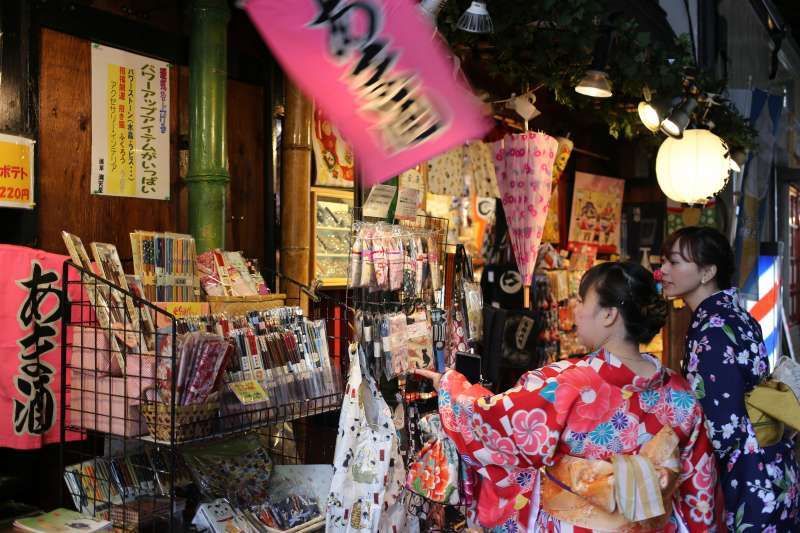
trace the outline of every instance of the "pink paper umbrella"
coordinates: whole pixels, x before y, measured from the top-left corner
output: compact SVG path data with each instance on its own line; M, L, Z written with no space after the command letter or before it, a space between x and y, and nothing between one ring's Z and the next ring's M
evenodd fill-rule
M526 309L530 304L530 288L533 278L533 273L548 211L551 193L552 171L557 151L558 140L541 132L528 132L508 136L494 144L493 149L496 174L502 203L506 216L512 245L518 268L523 280Z

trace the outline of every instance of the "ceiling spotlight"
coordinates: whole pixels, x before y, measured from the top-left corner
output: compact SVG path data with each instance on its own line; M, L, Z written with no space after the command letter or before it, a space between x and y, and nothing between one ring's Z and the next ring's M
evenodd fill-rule
M607 98L612 96L612 88L606 72L599 70L587 70L584 77L575 87L575 91L581 94L588 96L602 98Z
M472 1L470 6L459 19L457 23L457 28L467 32L483 34L493 32L493 24L487 8L486 2L482 1Z
M658 131L662 122L669 114L674 105L680 101L666 98L655 100L644 100L639 103L638 108L638 115L644 126L649 130L654 133Z
M662 132L671 137L678 139L682 138L684 132L691 120L691 114L697 106L697 100L690 96L685 99L683 104L673 110L671 114L661 122L660 128Z
M593 55L592 63L582 79L574 88L577 93L592 97L603 98L607 98L612 96L612 88L605 69L607 63L611 42L611 26L606 26L601 29L600 34L595 44Z

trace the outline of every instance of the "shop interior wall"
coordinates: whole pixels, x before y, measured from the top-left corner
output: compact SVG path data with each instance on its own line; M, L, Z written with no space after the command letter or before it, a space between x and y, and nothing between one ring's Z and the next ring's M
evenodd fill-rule
M166 201L90 196L91 120L91 81L90 40L45 28L35 28L30 48L3 46L4 59L19 54L21 66L12 61L4 61L4 73L25 71L25 76L3 76L3 97L19 93L24 99L4 99L2 120L3 132L23 134L37 139L37 207L36 211L3 210L3 242L28 243L50 251L65 253L60 231L65 230L78 234L87 245L93 241L116 243L124 261L130 258L129 232L136 229L186 231L188 200L186 188L182 183L188 146L188 66L173 66L170 83L172 109L170 118L171 174L171 199ZM265 146L265 99L270 96L256 76L250 74L228 82L228 127L229 171L231 176L227 224L227 248L243 250L246 256L264 259L264 221L265 175L269 167L264 160ZM14 499L48 509L59 506L58 489L62 482L58 458L58 446L28 452L0 449L0 502ZM229 61L229 72L243 73L247 68L260 67L260 63L238 60L234 53ZM232 31L231 41L242 40L244 32ZM4 24L4 33L13 39L18 33L8 32ZM17 91L15 84L24 83L29 86ZM3 3L3 15L11 4ZM81 27L76 27L74 33L81 34ZM17 118L6 120L6 114Z
M129 233L134 230L186 231L188 216L188 194L181 177L185 174L188 137L188 68L172 66L170 79L171 91L170 141L171 195L169 202L90 195L91 127L91 62L90 41L43 28L41 41L39 147L39 241L42 249L65 253L60 231L66 230L80 236L86 244L95 241L117 244L123 261L131 256ZM231 181L229 186L227 224L227 243L229 248L243 250L247 256L263 260L264 134L264 87L229 80L227 132Z

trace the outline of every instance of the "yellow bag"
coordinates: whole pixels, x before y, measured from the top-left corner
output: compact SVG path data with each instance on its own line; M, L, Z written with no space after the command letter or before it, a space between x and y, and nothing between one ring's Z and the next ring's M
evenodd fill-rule
M754 428L760 447L766 447L778 443L782 438L786 427L800 432L800 403L790 388L784 383L773 380L768 380L754 388L752 392L746 395L745 402L748 416Z

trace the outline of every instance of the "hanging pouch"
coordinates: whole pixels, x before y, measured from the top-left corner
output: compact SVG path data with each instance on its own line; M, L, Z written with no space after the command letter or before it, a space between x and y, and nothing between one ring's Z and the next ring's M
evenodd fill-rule
M358 228L356 230L351 248L350 262L349 279L348 283L351 288L356 288L361 286L362 248L362 240Z
M359 287L369 287L374 275L374 269L372 243L372 230L368 227L364 227L362 230L362 245L360 281Z
M425 441L423 446L416 458L409 466L406 484L407 489L434 502L449 505L457 505L460 499L458 487L460 474L458 453L454 443L447 436L443 430L439 413L433 413L423 417L420 421L419 427Z

